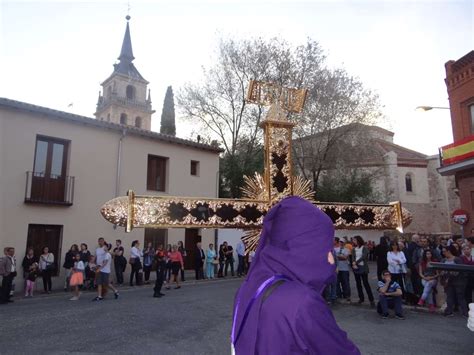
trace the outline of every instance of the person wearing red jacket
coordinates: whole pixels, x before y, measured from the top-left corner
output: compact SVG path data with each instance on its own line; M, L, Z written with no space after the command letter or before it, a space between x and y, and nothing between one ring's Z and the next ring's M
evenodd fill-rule
M184 263L181 252L178 251L178 249L177 245L173 245L171 253L169 254L169 258L171 262L171 267L173 279L174 280L171 281L176 283L176 285L175 289L178 289L182 287L179 284L179 279L178 275L180 271L180 270L184 270Z

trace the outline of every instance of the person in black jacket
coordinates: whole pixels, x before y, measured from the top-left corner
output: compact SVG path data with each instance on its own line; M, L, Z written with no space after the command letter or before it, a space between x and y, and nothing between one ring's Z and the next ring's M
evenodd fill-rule
M229 265L231 269L231 275L234 276L235 276L234 269L234 263L233 248L232 246L227 244L227 242L224 242L224 248L226 257L225 258L225 263L224 276L227 276L228 269Z
M33 264L38 262L38 258L34 255L34 251L33 248L28 248L25 257L24 257L22 262L23 274L25 281L27 277L27 276L30 271L30 269Z
M64 262L63 267L65 270L65 276L64 291L67 291L69 286L69 281L71 274L72 269L74 265L75 260L74 259L76 254L79 253L79 249L77 244L73 244L68 252L66 253Z
M377 265L377 276L379 281L383 281L382 272L388 268L387 254L389 250L389 247L388 238L384 236L380 237L380 242L375 248L375 254Z
M201 246L201 242L196 243L195 258L195 274L196 280L203 279L204 279L204 274L203 269L205 258L205 254Z
M225 260L225 253L224 244L221 244L219 248L218 258L219 262L218 277L218 278L222 278L223 276L223 272Z
M80 262L81 260L84 264L84 266L87 266L87 264L91 255L90 250L89 252L87 244L83 243L81 243L80 246L80 253L79 251L80 257Z
M121 244L121 240L117 239L119 240L116 240L116 246L113 250L114 267L115 271L117 284L122 285L124 281L123 274L126 268L127 262L126 258L124 256L124 249L122 245Z
M163 249L163 245L159 245L159 246L156 251L155 257L156 265L156 279L154 289L154 293L153 297L158 298L159 298L165 295L165 294L161 292L162 287L164 280L164 276L166 267L166 263L164 258L165 254L165 253Z

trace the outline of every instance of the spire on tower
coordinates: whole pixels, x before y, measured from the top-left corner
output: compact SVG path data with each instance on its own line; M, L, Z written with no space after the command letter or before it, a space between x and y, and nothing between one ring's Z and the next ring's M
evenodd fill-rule
M151 102L151 91L152 90L148 89L148 96L147 100L150 104Z
M126 17L127 22L126 29L123 41L120 56L117 58L121 61L125 61L132 62L134 59L131 41L130 30L129 25L129 21L131 18L128 14Z
M148 83L141 75L136 68L132 62L134 59L131 40L129 21L132 18L128 15L125 17L127 21L125 34L124 36L120 54L119 58L119 63L114 64L114 73L119 73L130 77L134 79L142 80Z

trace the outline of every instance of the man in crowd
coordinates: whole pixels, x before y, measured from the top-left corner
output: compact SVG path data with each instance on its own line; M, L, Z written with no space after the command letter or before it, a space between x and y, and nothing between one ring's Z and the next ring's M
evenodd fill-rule
M103 297L107 291L107 289L109 282L110 267L111 261L111 256L106 250L106 246L105 241L103 237L99 237L98 242L98 247L96 250L96 261L97 267L96 276L97 292L98 290L97 296L93 301L99 301L103 300Z
M3 276L2 281L2 287L0 293L0 304L6 304L14 301L10 299L13 281L17 274L16 265L15 253L15 249L11 247L4 248L4 257L0 261L0 275Z
M237 275L238 277L242 277L244 274L244 266L245 250L245 246L241 239L236 246L236 250L238 257L238 264Z
M402 291L400 286L397 282L393 281L390 273L387 269L382 272L383 281L378 281L379 304L376 310L381 314L382 318L388 318L388 308L395 308L395 318L403 320L404 319L402 307Z
M418 273L416 262L417 255L422 255L423 251L420 244L420 237L418 234L414 234L411 239L404 253L406 258L406 264L410 271L410 277L413 287L415 295L420 296L422 291L421 278Z
M234 269L234 262L233 251L233 247L226 242L224 242L225 258L225 265L224 276L227 276L228 270L229 265L231 269L231 275L234 276L235 276Z
M123 277L123 273L125 270L127 263L127 261L123 254L124 254L124 249L122 245L121 244L121 240L116 240L116 246L113 250L114 260L114 265L116 277L116 280L119 285L122 285L124 281Z
M202 242L198 242L196 245L195 258L195 276L196 280L203 279L204 279L204 275L203 268L205 260L205 254L202 248L201 243Z
M337 286L336 288L338 297L346 299L347 302L350 303L351 294L350 285L349 262L349 249L345 248L344 241L336 237L334 247L335 257L337 264L337 271L338 269L337 278Z

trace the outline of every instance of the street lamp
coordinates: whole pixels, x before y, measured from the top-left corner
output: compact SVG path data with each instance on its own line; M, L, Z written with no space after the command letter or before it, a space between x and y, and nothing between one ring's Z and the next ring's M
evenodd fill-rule
M445 109L449 110L451 108L447 107L443 107L429 106L420 106L416 107L416 110L419 111L428 111L434 109Z

